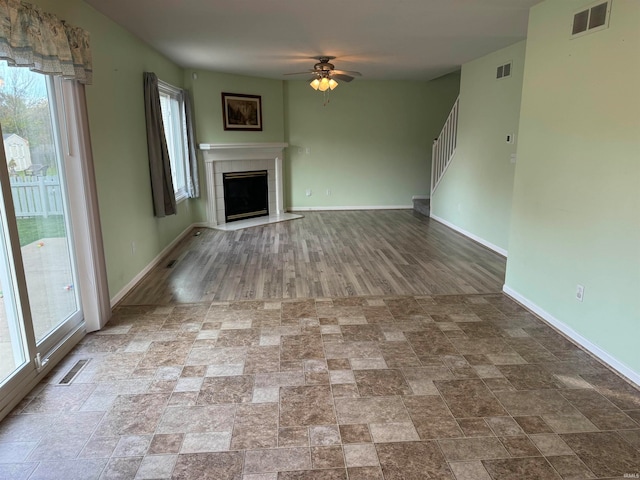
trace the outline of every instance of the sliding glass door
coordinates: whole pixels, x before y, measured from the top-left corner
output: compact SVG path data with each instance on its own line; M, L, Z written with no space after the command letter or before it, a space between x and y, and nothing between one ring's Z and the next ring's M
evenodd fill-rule
M24 329L25 324L19 300L20 296L16 284L15 267L10 238L10 233L7 227L7 216L4 208L0 208L1 213L0 220L0 229L2 233L0 237L0 361L0 386L24 367L28 361L30 348L27 344L27 334ZM3 189L6 182L2 181Z
M82 311L78 289L74 244L71 233L73 227L69 210L61 130L61 103L57 97L52 78L23 68L8 67L5 61L0 63L0 126L2 130L2 151L0 155L1 198L0 241L0 396L17 384L22 376L36 373L46 361L48 354L60 345L82 322Z

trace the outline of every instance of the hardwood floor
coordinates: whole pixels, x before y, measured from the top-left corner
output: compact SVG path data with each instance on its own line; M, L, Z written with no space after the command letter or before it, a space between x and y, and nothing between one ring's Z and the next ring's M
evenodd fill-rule
M199 235L188 237L123 300L122 305L186 303L253 299L342 297L346 296L487 293L500 292L504 281L506 259L436 222L407 210L311 212L301 219L231 232L202 228ZM166 266L175 260L172 267Z

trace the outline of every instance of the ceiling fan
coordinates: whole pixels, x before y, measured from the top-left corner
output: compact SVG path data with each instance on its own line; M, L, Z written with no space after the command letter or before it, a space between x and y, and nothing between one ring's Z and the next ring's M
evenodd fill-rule
M330 61L337 57L331 56L319 56L317 57L311 57L319 61L313 67L313 68L303 72L286 73L285 75L295 75L312 74L311 87L322 92L326 92L332 90L338 86L338 80L350 82L355 78L363 75L359 72L355 71L337 70ZM329 101L326 98L325 104Z
M356 76L362 76L361 72L354 71L336 70L334 65L329 62L337 57L333 56L317 56L319 57L311 57L319 62L315 64L312 69L301 72L288 73L284 75L293 75L312 74L314 77L319 79L324 78L336 78L350 83Z

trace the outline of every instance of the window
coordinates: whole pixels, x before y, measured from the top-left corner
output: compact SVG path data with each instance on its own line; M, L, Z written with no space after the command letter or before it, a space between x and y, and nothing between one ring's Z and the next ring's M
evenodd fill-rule
M165 136L170 160L173 186L177 202L187 198L187 174L188 170L187 163L188 153L187 148L185 110L182 90L176 88L166 83L159 81L159 91Z

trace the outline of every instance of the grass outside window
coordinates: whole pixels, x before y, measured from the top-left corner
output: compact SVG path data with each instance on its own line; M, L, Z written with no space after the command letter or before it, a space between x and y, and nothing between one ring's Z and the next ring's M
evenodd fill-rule
M54 215L46 218L42 217L32 217L18 218L17 223L21 247L42 239L60 237L66 237L66 230L63 215Z

